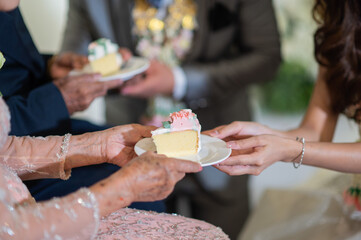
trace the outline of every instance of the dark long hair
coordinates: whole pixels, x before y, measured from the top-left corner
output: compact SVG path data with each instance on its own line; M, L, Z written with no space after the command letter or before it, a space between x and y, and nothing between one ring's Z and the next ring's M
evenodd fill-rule
M348 106L361 103L361 0L316 0L313 10L313 16L319 26L314 36L315 50L315 56L318 63L327 68L326 83L331 96L333 110L338 113L343 112Z

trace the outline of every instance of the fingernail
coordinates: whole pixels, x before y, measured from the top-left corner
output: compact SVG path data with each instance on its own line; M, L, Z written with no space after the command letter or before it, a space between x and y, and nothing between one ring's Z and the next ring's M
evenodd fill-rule
M215 136L219 135L219 132L217 130L215 131L210 132L211 135L214 136Z
M200 165L199 171L202 171L203 169L202 165L201 167Z
M227 145L228 149L229 148L235 147L234 146L233 142L228 142Z

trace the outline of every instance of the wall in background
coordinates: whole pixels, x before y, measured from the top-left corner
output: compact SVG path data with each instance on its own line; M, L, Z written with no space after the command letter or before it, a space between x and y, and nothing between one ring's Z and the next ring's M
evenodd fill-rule
M66 17L66 13L68 8L68 0L34 0L28 1L22 0L24 1L20 1L20 8L22 12L24 18L36 44L39 50L44 53L51 53L58 52L61 44L63 31L65 24Z

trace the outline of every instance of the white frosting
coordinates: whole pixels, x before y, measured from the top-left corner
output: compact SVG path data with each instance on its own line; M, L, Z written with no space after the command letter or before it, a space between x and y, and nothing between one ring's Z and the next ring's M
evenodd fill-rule
M170 114L170 117L169 128L161 127L151 132L152 136L162 134L173 132L191 130L197 131L198 133L198 147L197 152L199 152L201 148L201 140L200 138L201 126L195 114L189 109L184 109L180 111Z
M109 54L116 53L118 53L118 50L119 48L117 44L111 42L109 39L101 38L89 44L88 51L88 57L89 61L93 61L97 59L101 58ZM122 58L120 54L119 53L120 60L117 60L121 63L122 62Z
M153 131L151 131L152 135L156 135L168 133L173 131L172 130L167 128L161 127Z

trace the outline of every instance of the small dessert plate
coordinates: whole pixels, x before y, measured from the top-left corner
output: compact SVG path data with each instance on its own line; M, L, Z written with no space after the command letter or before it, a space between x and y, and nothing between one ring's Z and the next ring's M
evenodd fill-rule
M198 162L203 166L208 166L216 164L221 162L229 157L231 153L231 149L227 147L226 143L223 140L205 135L201 134L201 149L199 153L195 155L193 155L178 157L176 158ZM136 143L134 148L136 155L140 155L148 151L156 152L156 148L151 138L144 138Z
M101 77L100 81L106 81L118 79L125 81L130 79L136 75L141 73L145 71L149 68L150 64L150 62L148 59L140 57L131 57L133 58L129 59L119 71L111 75ZM70 75L74 75L89 74L94 73L91 68L89 64L86 64L83 69L79 70L75 70L70 72Z

